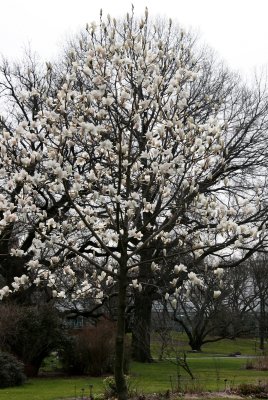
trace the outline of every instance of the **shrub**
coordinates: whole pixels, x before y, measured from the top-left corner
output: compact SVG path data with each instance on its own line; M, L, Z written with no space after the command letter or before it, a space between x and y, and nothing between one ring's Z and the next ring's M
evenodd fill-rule
M259 356L255 362L254 363L254 369L261 371L268 371L268 357L267 355L265 356Z
M79 336L70 337L67 343L64 348L60 353L60 360L64 371L71 375L80 375L87 374L89 369L90 360L87 348L83 348L82 344L80 343Z
M256 358L249 360L247 360L245 367L245 369L252 369L262 371L268 371L268 356L264 355L266 356L260 356Z
M72 338L61 354L61 359L64 370L70 374L74 374L79 375L84 374L88 374L92 376L99 376L105 373L112 373L113 371L115 347L115 325L112 321L102 320L95 326L86 327L78 331ZM129 364L130 354L128 347L127 346L125 360L125 372L127 372Z
M35 376L37 375L42 362L53 350L57 350L62 344L65 338L61 320L56 310L49 305L35 306L20 306L12 304L8 305L1 305L0 310L0 349L4 349L15 355L20 360L24 363L26 376Z
M254 365L252 360L250 359L251 360L247 360L245 365L245 369L250 370L254 369Z
M117 397L118 393L117 392L115 380L114 376L108 376L103 380L104 390L104 398L107 399L113 398ZM132 397L133 393L131 392L134 392L130 390L130 385L131 383L130 378L129 376L125 376L129 396Z
M23 384L25 380L25 376L23 373L23 364L16 359L15 357L8 353L2 352L0 352L0 387L3 388L13 386L18 386Z
M255 384L251 383L247 384L248 383L242 383L244 384L240 384L237 389L237 393L244 396L248 396L253 395L257 397L260 397L257 395L264 394L268 394L268 385L266 384Z

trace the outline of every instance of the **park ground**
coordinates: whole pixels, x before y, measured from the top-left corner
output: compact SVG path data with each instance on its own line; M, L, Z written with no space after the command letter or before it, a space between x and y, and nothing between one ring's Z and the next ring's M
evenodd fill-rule
M239 398L236 391L240 384L251 384L255 386L268 384L268 371L251 368L259 365L266 358L258 349L258 341L252 338L248 339L225 340L204 345L202 353L190 353L185 335L177 334L177 339L180 351L187 351L187 360L195 379L191 379L184 370L176 365L176 354L162 361L157 361L159 349L158 336L153 337L152 352L156 362L145 364L132 362L130 369L130 390L133 396L142 400L146 398L154 400L169 398L172 400L180 398L191 399L199 398L213 400ZM46 360L40 377L28 380L24 386L12 388L0 389L0 400L48 400L71 399L88 399L92 394L95 400L102 399L104 390L103 377L69 377L55 374L55 361L53 357Z

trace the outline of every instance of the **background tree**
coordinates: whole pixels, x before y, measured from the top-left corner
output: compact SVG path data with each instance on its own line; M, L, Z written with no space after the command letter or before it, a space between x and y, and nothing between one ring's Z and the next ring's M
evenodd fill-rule
M218 268L213 271L207 272L203 280L204 286L199 287L195 287L188 286L188 290L185 295L178 299L177 306L173 311L168 300L170 319L180 324L187 335L189 340L189 344L193 351L201 351L204 344L217 341L228 338L233 339L238 336L248 334L252 334L252 326L248 325L249 315L251 310L247 303L243 300L248 290L249 286L247 275L242 272L240 267L228 269Z
M267 306L268 308L268 279L267 256L259 257L256 260L252 259L250 263L251 273L253 284L254 291L257 296L259 302L257 310L253 310L259 324L259 336L260 342L259 346L261 350L264 350L264 344L267 339L268 335ZM252 309L252 303L251 306Z
M35 88L25 94L21 101L28 104L28 99L36 98L42 105L31 120L26 113L21 120L2 118L1 149L1 233L17 236L15 243L8 240L3 253L26 258L27 273L15 277L13 282L0 290L1 297L32 285L48 287L54 297L70 299L89 297L101 304L105 296L105 288L110 286L117 295L117 317L115 379L120 400L127 398L127 388L123 372L126 309L128 296L135 295L135 311L140 303L149 310L147 302L151 302L150 288L156 285L158 292L163 291L154 278L162 275L171 285L163 288L167 295L174 291L173 307L189 283L202 286L202 281L196 273L214 266L220 260L234 264L248 257L265 242L266 196L265 176L266 158L265 135L267 102L264 92L234 92L232 99L244 99L228 109L226 99L220 99L227 106L213 108L213 113L208 112L212 105L191 96L198 84L200 69L190 50L183 45L186 36L170 23L149 26L147 9L144 18L137 22L132 14L118 22L108 16L106 21L88 26L86 35L79 45L83 51L69 50L68 68L55 83L54 89L46 82L44 91ZM193 260L187 267L176 264L171 271L167 267L168 261L176 256L178 260L188 257ZM46 76L53 76L53 67L49 63ZM8 89L3 92L14 101L13 91ZM31 233L31 247L22 245ZM264 174L257 180L254 174L257 168ZM208 256L214 256L214 263L205 263ZM176 244L177 254L170 252L171 245ZM21 236L16 233L22 225L24 230Z
M253 336L256 334L254 318L249 301L245 301L249 293L252 293L252 283L249 277L247 268L245 268L245 264L242 264L232 269L227 269L226 272L227 286L229 287L228 294L224 300L225 316L227 313L228 319L232 321L229 325L228 330L229 335L234 338L242 336Z
M37 307L31 306L20 306L12 304L0 306L0 350L7 351L15 356L24 363L25 372L27 376L37 376L42 362L52 351L59 350L66 342L65 330L62 321L59 316L57 311L51 306L45 305Z
M265 339L267 339L268 326L267 321L268 290L268 281L267 258L266 253L256 255L240 267L240 275L245 277L247 284L246 290L240 293L240 300L249 311L252 320L257 323L259 339L259 347L262 351L264 349Z

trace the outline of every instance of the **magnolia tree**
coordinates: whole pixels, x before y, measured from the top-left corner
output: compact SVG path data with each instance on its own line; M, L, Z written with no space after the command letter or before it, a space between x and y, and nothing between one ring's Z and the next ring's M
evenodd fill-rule
M184 291L195 285L204 285L195 267L200 264L205 274L206 268L217 268L222 260L229 262L247 257L265 242L266 195L265 190L265 166L266 158L264 138L266 99L261 92L250 95L243 89L243 105L256 105L250 114L242 116L237 107L218 106L224 99L206 97L207 105L193 96L199 85L200 64L191 54L190 39L170 23L154 26L149 24L147 10L143 19L136 21L132 15L121 21L113 20L108 16L106 21L88 26L77 47L70 50L62 67L66 71L56 78L51 64L47 64L47 71L33 79L34 72L28 68L25 79L30 85L14 84L25 78L5 66L1 86L3 94L11 99L11 112L1 116L0 227L2 260L13 258L24 271L0 291L1 299L23 288L47 287L54 298L82 299L89 298L101 305L109 289L117 297L117 320L115 377L119 400L127 398L127 388L123 372L125 323L127 299L131 293L140 305L151 287L172 299L173 308ZM233 113L240 122L240 128L225 123L233 120ZM164 275L166 283L164 288L157 285L157 277ZM172 269L168 261L176 256L178 261ZM188 258L193 261L186 266L181 261ZM176 243L176 254L169 249ZM259 179L254 175L258 166ZM215 286L215 296L220 294Z

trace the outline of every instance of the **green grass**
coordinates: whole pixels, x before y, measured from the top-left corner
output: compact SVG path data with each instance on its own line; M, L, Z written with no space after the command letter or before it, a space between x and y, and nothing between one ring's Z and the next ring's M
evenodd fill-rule
M237 352L241 352L241 354L245 356L248 355L252 355L254 356L259 355L262 353L259 349L257 340L252 338L248 339L235 339L234 340L226 339L217 342L205 344L202 349L204 353L217 354L221 354L226 355ZM266 345L266 350L268 349Z
M247 382L257 383L259 380L263 381L267 380L267 371L245 370L246 359L236 358L214 358L198 358L189 360L189 364L196 379L193 382L184 371L180 369L181 379L181 385L182 389L202 391L220 391L225 389L225 378L227 387L236 385L240 383ZM74 397L76 392L77 397L82 395L81 388L85 388L85 394L89 395L89 385L93 384L93 395L100 394L103 392L103 378L39 378L32 379L22 387L3 389L0 390L0 396L1 400L51 400ZM133 362L131 368L132 384L132 388L137 390L138 393L145 393L164 392L176 387L177 382L176 379L177 370L175 365L168 361L163 361L150 364L144 364Z
M189 364L196 380L192 381L185 371L180 368L179 372L181 376L181 381L183 386L188 388L195 387L198 389L216 391L225 389L225 379L227 379L226 384L229 387L245 382L255 382L267 380L267 371L258 371L245 369L246 359L236 358L199 358L189 360ZM177 380L177 370L175 365L170 362L167 361L150 364L133 363L132 370L133 378L138 390L149 393L154 392L162 392L171 389L171 381L175 387Z
M234 341L226 340L205 345L202 353L187 353L187 360L196 379L193 382L183 369L178 370L181 376L181 388L193 391L215 391L224 390L226 384L227 387L234 386L244 382L251 383L268 380L266 371L246 370L245 366L247 362L247 358L230 358L225 355L239 351L245 356L249 356L256 355L257 351L256 341L251 339L239 339ZM89 396L89 385L93 385L93 394L95 395L103 393L103 378L93 378L89 377L81 378L38 378L29 380L24 386L14 388L0 389L0 400L52 400L75 397L81 398L81 389L85 387L85 395ZM144 364L133 362L131 366L132 388L137 389L138 393L143 393L164 392L176 387L177 381L177 370L175 365L170 361L164 361L148 364ZM189 350L186 336L182 334L174 333L174 339L180 343L180 349L185 351ZM159 353L159 344L156 337L154 337L152 348L154 357L157 357ZM49 370L54 360L50 358L44 366L44 370Z
M201 357L208 356L221 355L225 356L236 352L240 352L244 356L254 356L263 354L258 347L258 340L253 338L239 338L232 340L228 339L224 339L220 341L208 343L202 346L202 353L190 353L188 357ZM172 339L173 343L177 344L180 350L183 351L190 352L191 349L188 343L188 339L186 334L178 332L172 332ZM158 358L160 350L160 343L159 336L155 333L152 337L152 349L153 357ZM268 346L266 345L265 351L268 351Z
M29 380L26 384L20 387L0 389L0 400L52 400L71 397L80 396L82 393L81 388L85 389L85 394L89 395L89 385L93 384L93 392L95 395L103 392L102 378L93 378L86 377L82 378L37 378Z

